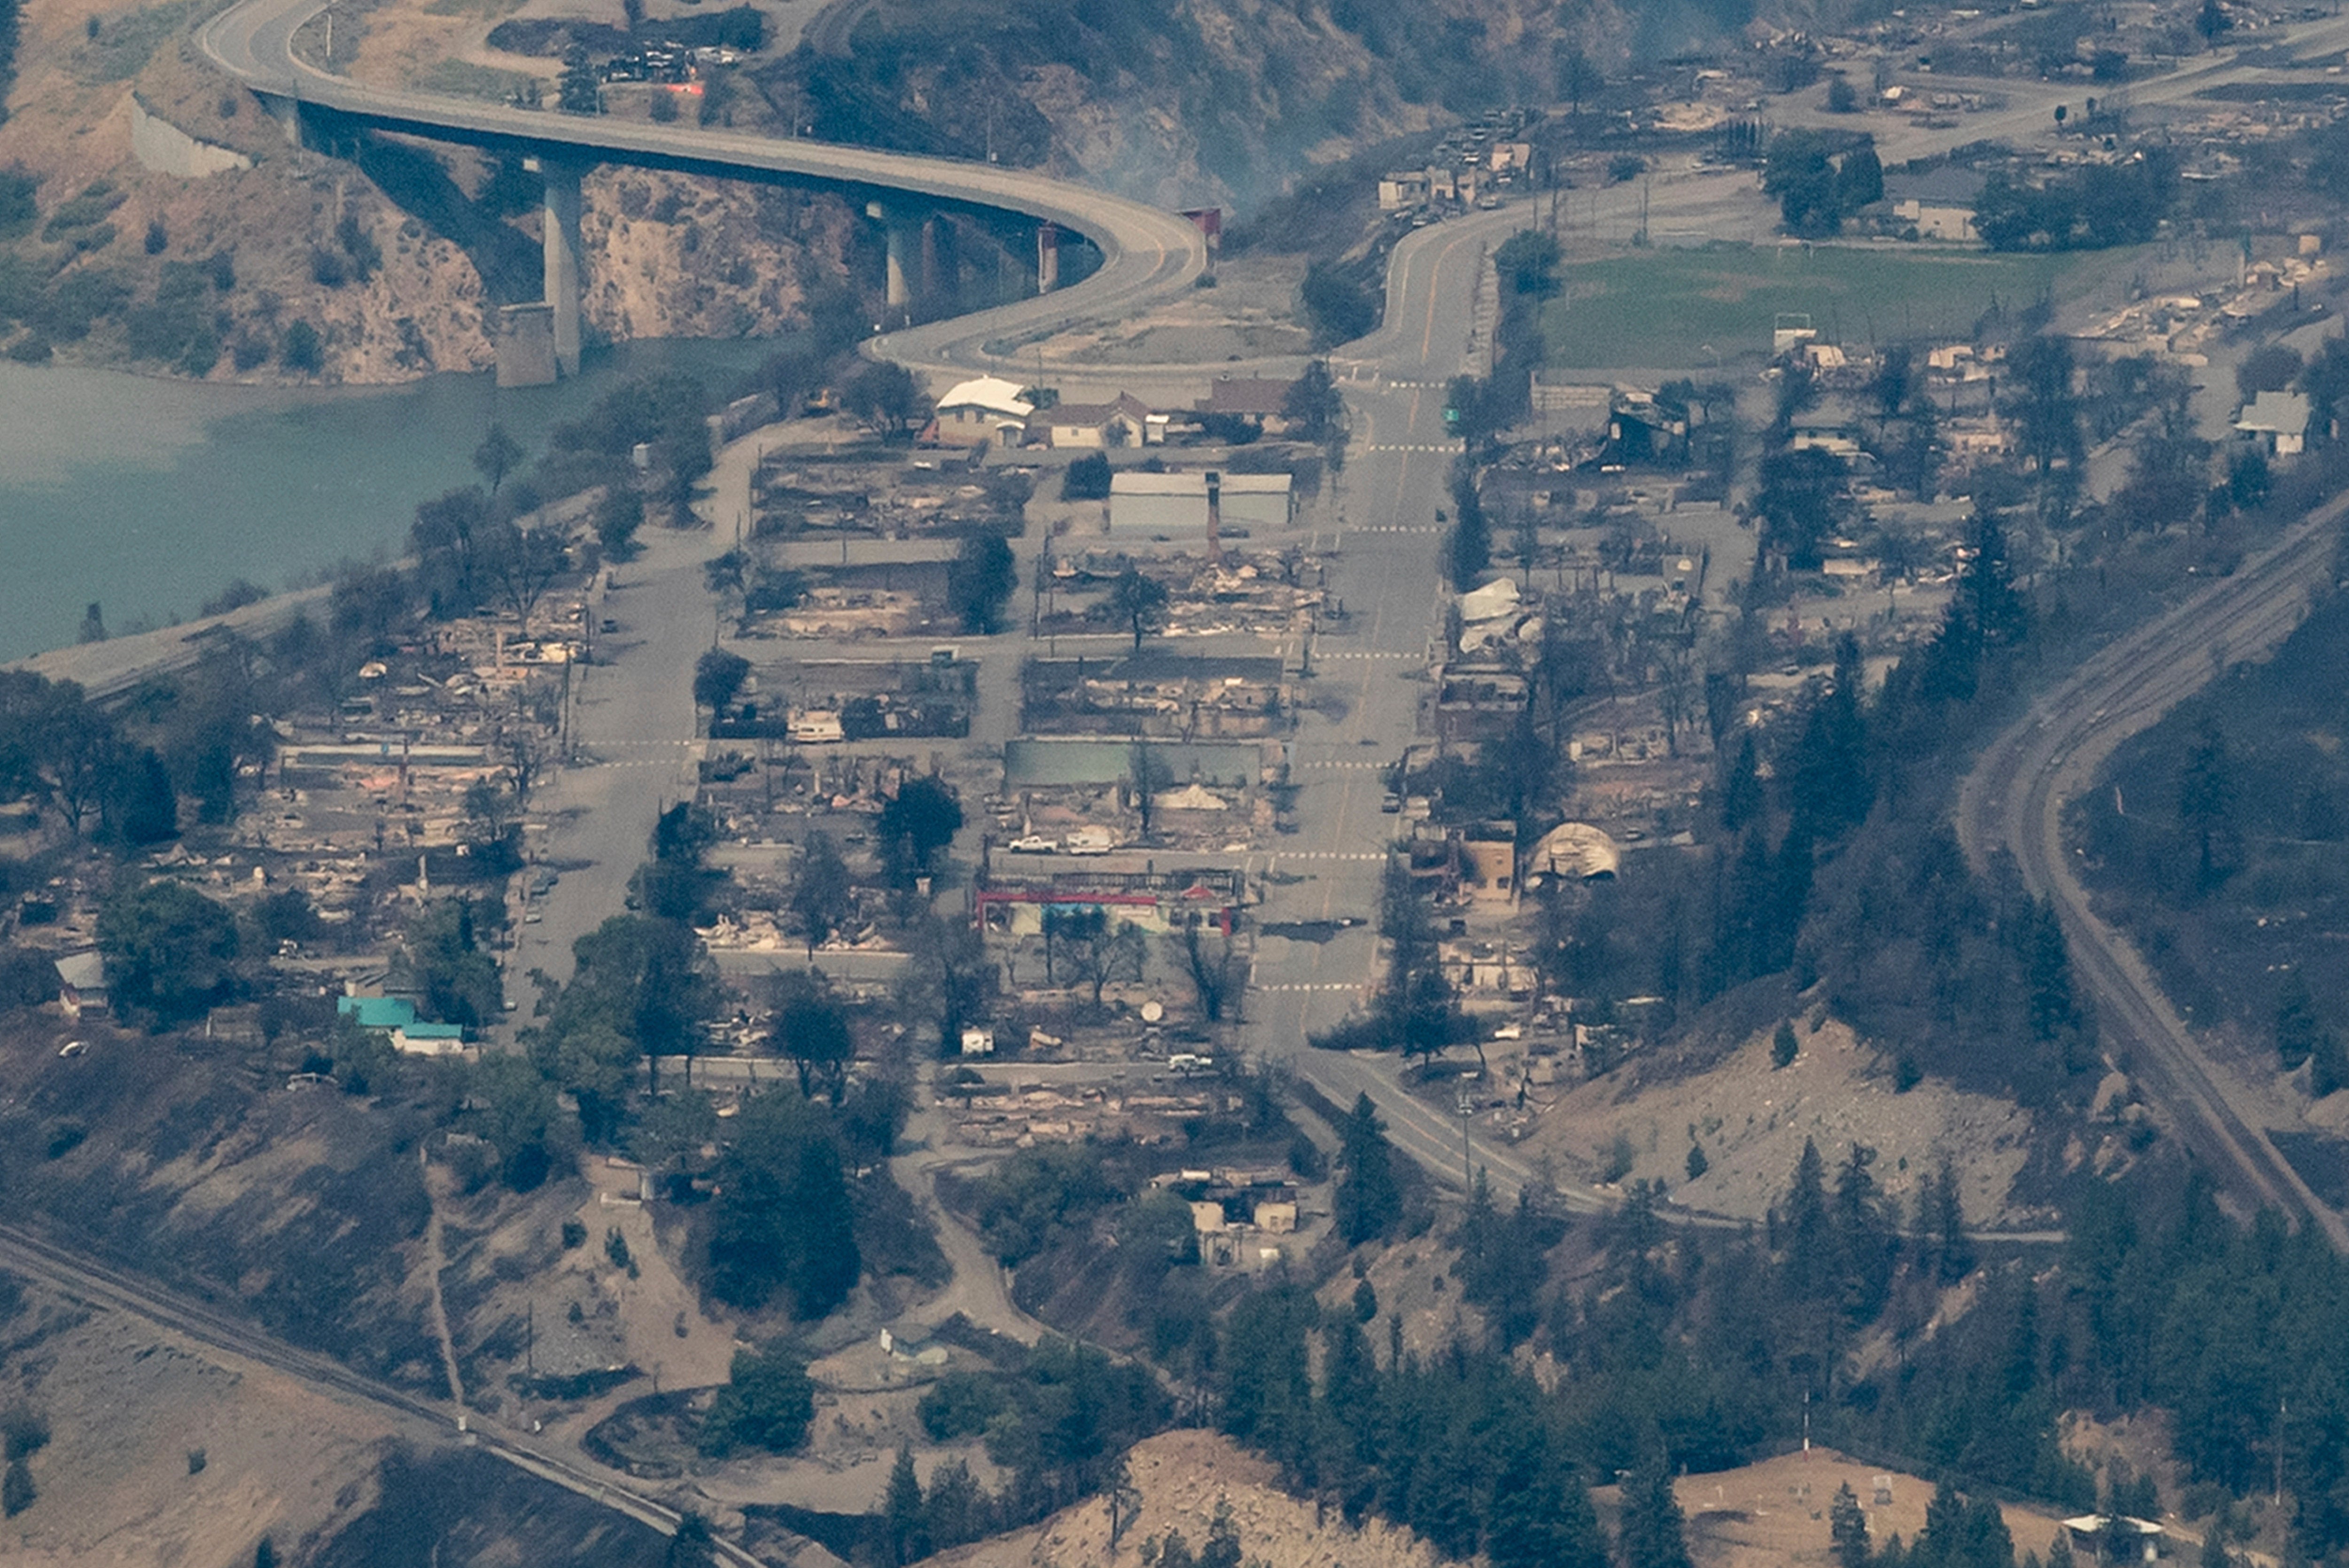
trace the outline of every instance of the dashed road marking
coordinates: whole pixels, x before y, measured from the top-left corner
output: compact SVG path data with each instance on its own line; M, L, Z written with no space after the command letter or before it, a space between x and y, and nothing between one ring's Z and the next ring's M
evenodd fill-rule
M1345 851L1283 851L1268 857L1267 865L1268 870L1276 861L1382 861L1389 857L1383 852Z
M1357 660L1361 661L1394 660L1417 662L1425 658L1423 653L1353 650L1322 650L1316 648L1315 656L1325 662L1335 660Z
M1362 983L1284 983L1268 985L1252 984L1250 989L1260 993L1340 992L1359 992L1364 988Z
M1465 449L1460 443L1428 444L1424 443L1371 443L1362 449L1371 453L1444 453L1457 454Z
M1295 766L1301 769L1334 769L1366 771L1386 771L1391 764L1371 760L1345 759L1341 760L1307 760L1298 762Z
M1342 531L1351 533L1405 534L1432 535L1443 532L1441 528L1425 525L1370 525L1349 528Z

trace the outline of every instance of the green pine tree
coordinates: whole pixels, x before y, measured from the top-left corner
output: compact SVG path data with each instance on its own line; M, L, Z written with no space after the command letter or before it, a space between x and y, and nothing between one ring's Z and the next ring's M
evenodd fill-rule
M1830 1533L1835 1554L1840 1568L1870 1568L1871 1551L1867 1517L1847 1481L1837 1487L1829 1509Z
M885 1493L882 1515L885 1551L893 1568L898 1568L928 1555L923 1490L915 1467L909 1445L901 1443Z
M1667 1456L1658 1443L1624 1484L1620 1547L1625 1568L1693 1568L1685 1541L1684 1518L1674 1493Z
M1549 1453L1547 1445L1537 1438L1516 1444L1495 1476L1486 1526L1486 1554L1492 1568L1609 1568L1606 1542L1584 1487Z
M1349 1245L1357 1245L1385 1234L1401 1216L1401 1193L1393 1165L1392 1150L1385 1137L1385 1127L1367 1092L1362 1092L1342 1128L1339 1179L1333 1197L1333 1209L1339 1233Z

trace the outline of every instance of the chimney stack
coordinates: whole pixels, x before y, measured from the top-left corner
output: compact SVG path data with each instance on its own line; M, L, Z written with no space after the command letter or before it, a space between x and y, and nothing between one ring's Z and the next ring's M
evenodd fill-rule
M1220 568L1221 557L1219 535L1221 476L1218 471L1211 470L1205 474L1206 503L1206 548L1210 564Z

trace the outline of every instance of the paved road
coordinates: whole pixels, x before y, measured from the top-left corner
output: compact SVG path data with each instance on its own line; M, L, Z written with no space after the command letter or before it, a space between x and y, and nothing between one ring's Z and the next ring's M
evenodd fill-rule
M1875 133L1878 153L1888 168L1918 157L1936 156L1957 145L1992 140L2025 144L2053 130L2053 108L2060 103L2080 108L2093 93L2085 82L2045 82L2009 77L1974 78L1900 71L1894 73L1907 80L1912 93L1983 93L2006 98L2006 108L1953 117L1955 127L1930 128L1920 116L1870 116L1864 127ZM2104 91L2132 112L2185 100L2215 87L2249 81L2282 79L2272 67L2240 64L2236 47L2185 58L2172 71ZM2324 56L2349 46L2349 17L2334 16L2258 31L2240 38L2240 48L2289 48L2313 66L2323 66ZM1773 102L1771 117L1779 125L1851 129L1855 117L1829 114L1825 108L1826 83L1814 95Z
M2062 840L2063 812L2120 744L2213 679L2224 660L2257 657L2286 637L2302 621L2309 591L2329 578L2349 496L2328 504L2260 558L2089 660L1989 747L1963 784L1957 812L1961 841L1978 869L2001 849L2012 852L2032 893L2051 899L2061 915L2080 979L2099 1006L2109 1040L2217 1179L2249 1210L2271 1205L2315 1222L2337 1248L2349 1252L2349 1224L2315 1197L2260 1128L2258 1110L2231 1104L2225 1078L2206 1070L2195 1038L2131 944L2095 913Z
M997 362L987 346L1098 321L1118 320L1188 287L1207 263L1204 235L1181 215L1031 172L979 162L905 155L802 139L775 139L736 132L523 109L467 99L378 88L328 73L295 57L295 35L331 0L245 0L203 25L195 40L206 60L259 94L336 111L379 126L437 139L519 144L551 158L626 162L735 178L793 177L842 182L885 199L891 192L1027 214L1083 233L1103 253L1102 265L1093 275L1060 292L897 334L891 340L890 357L949 373Z
M1313 647L1312 701L1289 747L1299 831L1263 848L1257 876L1266 892L1258 923L1364 919L1319 941L1261 936L1243 1027L1248 1051L1283 1061L1341 1107L1370 1092L1399 1147L1455 1181L1461 1169L1459 1124L1400 1091L1392 1060L1312 1050L1306 1041L1359 1007L1378 978L1375 929L1384 847L1400 833L1400 819L1381 812L1382 772L1415 738L1433 639L1442 624L1441 534L1434 513L1448 505L1448 475L1458 447L1443 424L1444 384L1455 373L1485 368L1492 292L1487 251L1525 220L1507 213L1420 232L1400 245L1390 269L1386 318L1378 332L1332 356L1344 385L1353 432L1338 508L1342 517L1330 591L1350 607L1350 620L1328 627ZM1476 1158L1506 1193L1532 1175L1506 1152L1479 1148Z
M645 859L658 811L693 790L701 750L691 685L695 662L711 643L712 601L704 583L703 562L721 548L716 531L653 530L638 536L648 547L639 561L614 570L621 586L601 595L590 613L617 622L618 631L595 637L595 662L574 672L572 716L576 763L554 772L531 803L531 815L549 825L528 847L533 857L560 873L554 891L533 906L539 922L520 925L507 973L508 998L526 1018L536 997L526 973L539 967L558 980L570 976L574 941L625 908L627 880Z
M191 667L200 660L211 634L225 631L253 642L272 636L297 616L324 602L332 589L321 585L283 593L223 614L203 617L178 625L47 650L7 666L27 670L52 680L77 682L92 696L118 696L153 676Z

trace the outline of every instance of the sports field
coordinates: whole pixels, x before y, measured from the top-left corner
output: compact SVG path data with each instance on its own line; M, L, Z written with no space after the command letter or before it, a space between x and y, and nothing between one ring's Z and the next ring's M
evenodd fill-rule
M1808 313L1822 342L1855 345L1963 333L1994 303L2019 311L2051 293L2060 303L2129 263L2129 252L2010 256L1953 251L1786 243L1657 250L1565 263L1559 271L1565 289L1544 311L1548 363L1568 368L1700 369L1769 351L1775 318L1781 313Z

